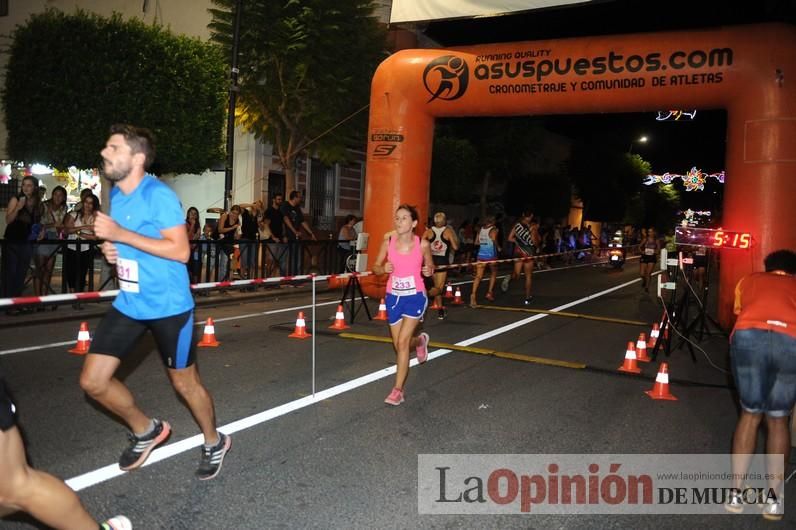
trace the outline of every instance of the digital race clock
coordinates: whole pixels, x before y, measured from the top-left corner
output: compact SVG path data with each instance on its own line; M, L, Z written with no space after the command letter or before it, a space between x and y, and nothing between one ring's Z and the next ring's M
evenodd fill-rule
M699 246L711 248L746 249L750 248L752 243L752 237L750 233L725 230L720 229L694 228L678 226L675 230L675 243L679 245L684 245Z

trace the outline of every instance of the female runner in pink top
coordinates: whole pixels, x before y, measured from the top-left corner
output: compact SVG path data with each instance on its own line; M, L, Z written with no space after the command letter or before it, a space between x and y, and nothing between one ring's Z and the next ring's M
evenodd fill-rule
M400 205L396 211L394 220L395 230L386 234L374 264L373 269L376 274L388 274L386 302L390 329L397 360L396 378L394 387L385 400L389 405L400 405L404 400L403 388L408 375L410 347L415 347L419 364L425 362L427 355L428 334L422 333L414 338L415 332L427 306L427 299L423 276L430 277L433 273L433 262L428 241L413 234L418 222L418 212L414 206Z

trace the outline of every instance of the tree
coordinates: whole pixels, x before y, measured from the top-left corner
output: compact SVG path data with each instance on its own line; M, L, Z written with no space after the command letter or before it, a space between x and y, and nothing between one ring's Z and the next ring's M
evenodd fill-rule
M282 2L266 0L251 0L244 3L239 36L239 91L235 120L248 131L272 144L285 172L287 189L295 189L295 160L310 144L326 163L344 159L346 147L364 144L364 113L355 121L348 121L336 128L344 120L368 105L371 77L386 53L386 32L373 15L374 4L369 0L289 0ZM231 57L234 0L212 0L219 9L210 9L213 19L209 27L214 41L222 45ZM334 133L324 134L334 127Z
M3 104L8 132L8 152L15 160L48 163L61 168L73 165L86 168L96 167L111 124L125 122L150 128L156 134L158 154L153 172L201 172L223 158L221 152L225 98L225 70L223 57L218 47L189 37L175 35L162 27L146 25L137 19L125 21L118 15L106 18L79 10L70 15L52 9L33 16L14 31L3 95Z
M478 176L478 155L473 145L466 139L444 135L436 135L434 141L432 156L432 162L430 186L430 193L432 202L450 202L464 204L470 202L477 193L473 186Z
M519 175L537 174L542 178L537 166L540 161L538 157L547 149L544 142L547 132L537 121L527 117L511 117L509 118L469 118L443 121L438 136L447 137L447 142L435 141L434 152L434 165L438 159L437 148L453 148L457 139L465 143L459 144L460 153L465 157L470 157L470 149L475 149L475 162L465 171L438 171L432 166L432 174L441 177L436 182L432 178L432 194L435 189L446 188L456 189L460 198L465 193L465 199L474 193L480 200L480 214L483 218L487 213L488 196L491 189L499 185L504 185ZM525 198L528 199L522 209L527 208L530 204L530 197ZM455 157L456 153L444 156L450 158Z
M654 227L660 233L665 233L673 229L677 220L677 214L680 209L681 196L672 184L665 185L658 184L650 187L641 186L642 189L633 194L630 201L624 223L642 227Z
M596 137L577 142L573 151L570 162L570 171L576 194L584 203L584 219L614 222L619 221L623 218L630 199L638 191L642 178L650 172L650 165L637 155L629 155L616 151L610 143Z

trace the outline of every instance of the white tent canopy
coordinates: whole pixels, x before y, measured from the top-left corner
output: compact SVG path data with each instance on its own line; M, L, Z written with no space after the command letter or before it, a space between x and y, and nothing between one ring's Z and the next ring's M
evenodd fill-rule
M565 5L585 3L592 0L393 0L390 19L390 23L401 23L488 16L492 16L521 11L528 11Z

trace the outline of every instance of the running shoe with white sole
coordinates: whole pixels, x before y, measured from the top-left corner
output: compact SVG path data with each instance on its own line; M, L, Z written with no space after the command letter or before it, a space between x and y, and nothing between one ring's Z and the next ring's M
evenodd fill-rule
M416 354L418 362L422 364L422 363L426 362L428 355L428 348L429 336L426 332L421 332L417 339Z
M119 461L119 466L122 471L129 471L142 466L153 449L167 439L171 432L170 423L154 419L155 427L151 433L147 435L139 437L132 433L128 433L128 437L130 441L130 445L121 455Z
M126 516L119 515L106 520L100 523L100 530L132 530L133 527L131 522Z
M397 406L404 402L404 394L402 389L393 388L390 393L384 401L385 403L390 405Z
M724 505L725 510L729 512L739 514L744 512L744 506L742 498L740 494L732 492Z
M762 510L762 514L763 518L773 521L777 521L781 520L784 516L784 503L781 497L775 501L767 502L763 505Z
M507 292L509 288L510 276L505 276L502 280L500 286L502 292Z
M208 480L217 476L221 469L225 455L229 450L231 446L231 439L229 436L219 432L219 440L217 444L211 448L202 447L202 453L200 465L196 473L197 477L201 480Z

